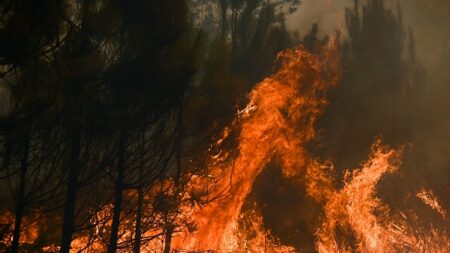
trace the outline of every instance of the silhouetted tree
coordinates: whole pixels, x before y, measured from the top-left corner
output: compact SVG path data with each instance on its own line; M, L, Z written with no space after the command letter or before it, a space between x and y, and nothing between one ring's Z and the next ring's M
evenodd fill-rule
M2 167L0 171L9 182L11 187L15 217L14 222L13 237L10 252L18 252L23 219L31 209L38 207L54 191L50 188L56 185L49 183L54 166L48 152L54 152L58 146L50 147L51 142L45 143L54 133L48 112L53 100L53 94L47 91L51 86L51 63L49 63L53 53L61 44L62 38L58 37L63 20L58 14L57 1L36 2L32 1L3 1L1 4L2 26L0 30L0 64L2 71L0 75L0 83L6 91L4 96L9 96L10 107L1 118L1 130L4 154Z
M418 95L423 90L424 72L414 55L414 40L412 32L406 33L404 27L400 9L395 13L385 7L383 0L370 0L360 8L359 1L355 1L354 8L346 10L346 24L348 36L342 43L342 56L343 76L341 85L330 94L330 106L321 123L324 128L323 138L325 145L323 151L336 161L339 168L349 168L357 165L367 152L374 137L381 134L386 142L393 144L402 143L411 137L411 126L414 121L414 114L418 107Z

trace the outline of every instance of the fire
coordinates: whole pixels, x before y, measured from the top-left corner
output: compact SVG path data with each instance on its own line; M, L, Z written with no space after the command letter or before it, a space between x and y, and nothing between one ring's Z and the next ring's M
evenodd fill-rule
M278 242L276 237L272 236L271 231L266 231L264 228L264 222L261 214L256 203L253 203L252 207L246 209L242 212L240 216L241 222L239 222L239 226L237 236L237 242L238 244L236 252L284 252L282 253L298 252L292 247L283 245Z
M402 148L395 149L382 144L381 139L377 139L373 145L368 160L362 163L360 168L346 171L341 188L332 162L319 160L308 153L307 146L316 136L315 123L327 106L326 91L338 83L340 76L340 67L337 46L333 42L318 55L307 52L301 46L278 54L279 67L272 75L256 85L249 95L249 104L237 112L237 116L231 127L227 127L211 148L211 153L220 150L208 158L207 173L187 175L189 182L180 194L170 179L146 191L145 198L145 212L153 225L143 236L149 238L141 248L141 252L163 252L164 241L160 239L164 234L164 221L170 218L183 220L195 225L174 233L172 244L173 252L297 252L293 247L283 245L264 225L264 221L256 203L250 208L242 209L257 177L270 161L275 160L279 162L286 177L303 177L307 194L324 208L315 236L316 251L323 253L360 252L381 253L388 252L446 252L450 247L449 235L444 231L410 222L412 211L405 213L391 210L377 195L377 185L384 175L397 172L401 164ZM95 229L84 234L78 233L72 243L72 252L104 252L111 224L112 204L107 204L93 211L91 223ZM178 208L176 217L166 217L170 211L164 212L165 202L158 204L159 194L164 194L162 199L171 195L181 199L180 203L206 198L215 200L205 205L185 205ZM422 190L415 196L446 219L447 213L431 190ZM119 244L127 244L133 240L134 217L129 216L121 222ZM221 150L220 147L233 131L238 133L237 156ZM24 240L34 241L36 236L28 236L36 231L32 229L24 233ZM43 252L56 252L59 246L52 245L43 248ZM125 192L133 204L136 192L132 190ZM210 188L210 182L214 180L214 187Z
M441 206L437 198L434 194L432 190L422 190L416 194L416 197L423 201L423 202L441 215L443 219L446 219L446 213L445 209Z
M396 150L381 145L381 141L377 140L372 147L372 153L368 161L364 163L361 169L357 169L351 172L347 171L345 177L345 184L343 188L329 195L325 208L325 217L322 226L317 233L317 248L319 252L373 252L446 252L450 246L450 242L445 231L438 231L434 228L428 229L421 227L414 227L409 224L406 215L402 213L390 215L389 207L383 204L380 199L376 197L376 185L385 173L395 173L400 165L401 148ZM422 193L420 198L424 198L433 207L438 203L436 199ZM355 242L348 241L351 237ZM337 236L341 232L341 237Z
M345 186L340 190L334 192L329 195L325 205L325 218L321 228L318 232L318 246L319 252L352 252L348 242L339 242L339 239L346 240L349 236L347 235L343 238L337 238L335 230L340 229L349 229L355 234L356 239L359 243L358 250L362 252L374 252L381 249L386 249L386 244L392 234L386 234L385 228L378 223L377 218L374 214L375 209L383 209L380 200L374 196L376 184L381 178L384 173L391 173L396 170L395 162L398 163L398 151L391 149L385 150L378 141L372 148L372 153L369 160L363 164L362 168L351 172L347 171L345 175Z
M200 229L194 233L187 232L175 239L175 248L190 250L213 250L219 252L263 252L267 250L267 242L274 247L276 243L271 238L270 231L264 231L260 214L254 208L249 220L243 219L242 209L244 201L251 190L255 179L268 162L275 157L280 161L285 176L304 176L308 195L323 205L324 213L321 226L316 231L316 251L322 252L445 252L450 246L450 242L446 231L411 225L407 216L403 212L393 213L376 195L377 184L386 173L395 173L401 165L402 148L394 149L383 145L378 138L372 147L372 153L360 169L348 170L345 174L342 188L338 188L333 164L329 161L322 162L307 153L306 146L316 135L314 124L327 105L325 94L328 89L336 84L339 78L339 63L336 50L332 47L319 56L308 53L301 48L286 51L280 54L281 65L280 69L257 85L250 94L250 102L246 108L238 112L238 118L233 127L240 130L238 155L231 165L223 170L229 173L223 176L220 189L229 193L227 197L200 209L194 218ZM431 192L417 194L425 203L445 217L445 211ZM282 246L278 248L273 247L269 252L296 252L292 247ZM239 227L242 220L246 224L251 223L250 229ZM254 234L252 240L246 239L245 234ZM214 160L221 159L219 154ZM231 131L227 127L226 135Z
M229 167L224 169L227 174L222 181L220 189L227 189L228 197L221 202L214 202L200 210L196 217L196 223L202 225L195 234L189 234L186 238L178 237L175 243L176 248L196 250L213 250L236 251L238 243L236 237L240 211L245 199L251 190L256 178L264 167L272 158L276 157L280 160L283 167L283 174L287 176L299 175L308 163L310 159L307 154L305 145L314 138L315 134L314 124L327 105L325 94L328 89L336 84L339 78L339 64L336 47L333 43L322 55L313 55L300 47L280 53L278 58L282 66L271 76L265 79L254 88L250 95L250 101L247 107L238 113L242 116L236 124L236 128L240 129L238 149L239 153L237 157Z
M28 216L23 219L22 226L23 233L21 234L20 243L23 244L33 244L42 232L42 226L44 225L39 222L41 218L39 213L37 214ZM0 250L2 246L10 246L13 239L13 227L15 218L14 214L10 211L5 209L6 210L2 210L0 217Z

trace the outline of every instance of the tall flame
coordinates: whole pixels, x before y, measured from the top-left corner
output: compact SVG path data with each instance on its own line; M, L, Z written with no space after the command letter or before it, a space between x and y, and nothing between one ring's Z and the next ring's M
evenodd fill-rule
M239 154L231 167L225 169L229 175L224 177L222 184L224 189L230 185L228 198L220 202L214 202L202 209L196 218L197 224L204 224L195 235L175 242L176 246L181 248L211 250L236 250L236 240L235 236L239 214L245 199L251 190L255 180L267 163L276 156L280 161L283 168L283 174L287 176L298 175L309 161L305 146L315 135L314 124L327 105L325 92L337 83L339 76L339 67L338 54L334 43L320 55L314 55L300 47L280 53L278 56L281 66L273 75L265 79L254 88L250 94L250 101L247 107L239 113L245 115L237 125L240 129L238 150Z
M285 176L299 175L304 177L306 193L324 207L323 221L316 234L316 251L324 253L343 252L445 252L450 246L450 242L445 231L439 231L434 228L416 227L410 224L406 215L400 212L394 213L376 197L376 187L381 178L387 173L393 173L397 171L401 163L402 148L395 149L382 145L379 138L373 145L369 160L362 164L362 168L346 172L342 188L337 187L333 164L328 161L322 162L312 157L307 153L306 146L316 135L314 124L327 105L325 94L328 89L336 84L340 77L338 56L335 45L331 44L321 55L314 55L305 51L301 47L278 54L281 66L274 74L255 86L250 95L250 102L246 108L238 112L239 117L234 127L240 130L238 141L238 156L229 167L224 169L228 173L219 184L219 189L226 189L229 194L226 198L203 207L194 218L199 227L198 231L176 238L174 247L190 250L214 250L220 252L261 252L262 241L266 242L266 234L256 231L258 242L249 242L244 246L239 239L239 218L244 201L250 192L257 177L270 160L277 158ZM432 193L423 191L416 196L444 217L446 213ZM262 230L260 214L254 214L252 219L257 222L253 225ZM293 252L292 247L282 247L270 252ZM226 136L230 132L227 127Z

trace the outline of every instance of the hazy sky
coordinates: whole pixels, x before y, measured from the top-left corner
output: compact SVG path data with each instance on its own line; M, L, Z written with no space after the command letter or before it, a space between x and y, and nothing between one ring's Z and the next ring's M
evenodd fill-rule
M446 67L442 69L450 60L450 0L399 0L403 15L405 25L412 28L415 34L417 45L418 56L427 66L427 70L433 71L448 71ZM344 14L345 8L352 8L354 0L304 0L297 12L290 16L288 20L288 25L290 29L297 30L301 34L305 34L309 29L313 23L319 23L322 34L334 33L336 29L344 30L345 26L344 19ZM397 4L397 0L386 0L386 5L395 8L396 12Z

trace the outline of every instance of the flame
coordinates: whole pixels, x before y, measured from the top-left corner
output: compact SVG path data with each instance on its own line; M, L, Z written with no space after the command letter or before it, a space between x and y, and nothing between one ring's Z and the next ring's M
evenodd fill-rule
M372 147L372 153L368 161L364 163L361 169L357 169L351 172L347 171L345 177L345 184L343 188L330 194L325 205L325 215L323 224L317 233L317 248L320 253L337 252L423 252L446 252L450 247L450 242L445 232L434 229L415 228L409 224L406 216L402 212L392 216L388 207L382 203L380 199L376 197L376 185L385 173L395 173L400 165L401 148L396 150L381 145L381 141L377 140ZM431 205L437 204L434 200ZM353 238L353 243L348 239Z
M27 216L22 219L21 233L19 242L22 244L33 244L38 238L38 237L42 232L42 225L43 225L40 221L40 213L35 214ZM6 209L2 211L0 217L0 246L4 245L8 247L12 245L11 244L13 239L13 234L15 218L14 213Z
M236 252L281 252L285 253L292 252L298 252L292 247L283 245L278 242L277 238L272 235L270 230L266 230L264 227L264 222L262 216L256 203L253 203L251 207L246 209L242 212L240 216L241 222L239 222L239 226L237 236L237 248Z
M236 237L240 211L245 199L251 190L256 178L267 163L276 156L281 162L283 169L283 174L287 176L298 175L309 161L305 145L315 137L314 124L327 105L325 91L336 84L339 77L339 64L336 47L333 42L330 47L324 51L322 55L313 55L300 47L280 53L278 56L281 66L273 75L265 79L254 88L250 94L250 102L246 108L238 112L241 116L236 128L240 129L238 149L239 153L237 157L229 167L224 169L227 174L221 182L221 189L227 189L228 197L222 201L212 203L200 210L196 217L196 223L202 225L195 235L189 235L185 238L179 238L175 242L175 247L193 250L215 250L236 251L238 243Z
M323 52L320 56L311 54L299 48L280 53L281 65L280 69L257 85L250 94L250 101L245 109L238 111L238 120L233 127L240 129L238 155L230 167L223 169L228 172L218 184L229 193L228 197L200 209L194 219L200 227L195 233L186 233L175 240L175 248L194 251L199 250L213 250L219 252L262 252L261 245L266 245L268 232L263 228L261 215L257 212L251 216L252 230L240 228L239 222L242 217L241 211L244 201L251 190L255 179L268 162L275 157L279 159L285 176L291 176L304 174L307 194L324 206L324 216L316 234L316 249L321 252L445 252L450 246L447 233L436 229L410 225L407 215L400 212L392 214L389 208L376 195L376 185L386 173L396 173L401 163L402 148L395 149L382 145L380 138L373 145L369 160L362 164L361 168L346 172L344 178L344 186L338 190L333 165L330 161L323 162L311 157L307 152L306 146L315 136L314 124L327 105L327 101L324 95L327 89L335 85L339 78L339 63L335 49L331 47ZM424 202L445 217L445 210L441 208L434 196L430 193L418 195ZM285 246L271 252L295 252L292 248ZM250 242L243 234L257 234ZM213 160L220 159L218 154ZM227 136L230 130L226 128Z
M437 198L434 194L432 190L426 190L424 189L422 190L416 194L416 197L423 201L424 203L437 212L441 215L444 220L446 219L446 212L444 208L442 207Z

